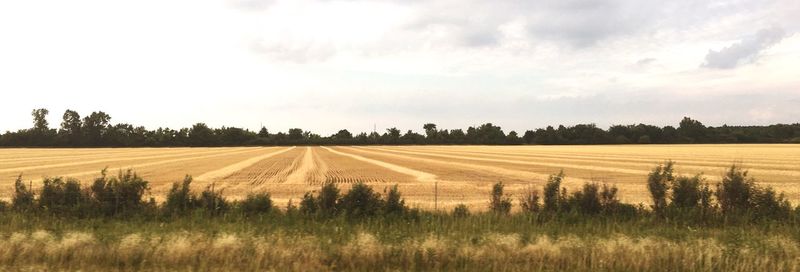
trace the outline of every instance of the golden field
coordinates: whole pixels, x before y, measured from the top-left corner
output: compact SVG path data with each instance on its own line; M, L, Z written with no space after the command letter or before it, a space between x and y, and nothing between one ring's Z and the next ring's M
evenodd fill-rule
M657 164L669 159L676 161L676 169L680 174L693 175L702 172L710 184L716 183L728 167L735 163L743 166L760 184L772 186L778 191L785 192L791 201L799 203L800 197L800 145L738 145L608 145L586 146L451 146L277 147L187 148L154 148L0 149L0 198L9 199L13 191L13 182L20 173L26 181L31 180L35 188L41 185L36 182L45 176L62 176L78 178L86 185L106 166L113 175L120 169L133 169L151 183L151 196L161 200L172 184L188 174L195 178L194 187L199 190L211 184L229 198L237 199L256 191L268 191L279 204L293 199L296 204L305 192L317 189L323 182L336 182L344 188L360 180L375 186L378 191L397 183L410 206L433 209L438 189L438 208L449 208L462 202L474 209L485 209L491 184L504 181L508 193L515 199L530 188L540 189L548 176L563 169L567 177L565 184L570 190L590 181L605 182L619 186L621 200L630 203L650 203L645 183L648 172Z

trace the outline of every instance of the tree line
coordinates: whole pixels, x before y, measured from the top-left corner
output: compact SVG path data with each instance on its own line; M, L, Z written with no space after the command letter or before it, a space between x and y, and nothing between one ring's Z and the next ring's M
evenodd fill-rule
M404 133L395 127L388 129L382 134L375 131L355 134L345 129L328 136L324 136L298 128L293 128L285 132L272 133L264 126L258 132L236 127L211 128L204 123L196 123L192 127L179 129L163 128L152 130L126 123L111 124L111 115L101 111L94 112L84 117L74 110L65 110L59 128L51 128L46 118L49 113L48 109L36 109L32 111L33 127L0 134L0 146L13 147L129 147L238 146L291 145L384 145L467 144L502 145L535 144L545 145L564 144L661 144L684 143L800 143L800 123L762 126L705 126L699 121L685 116L677 127L640 124L632 125L613 125L607 130L598 127L594 124L581 124L570 126L549 127L526 131L521 135L515 131L506 132L499 126L489 123L464 129L439 129L435 123L423 124L423 134L410 130Z

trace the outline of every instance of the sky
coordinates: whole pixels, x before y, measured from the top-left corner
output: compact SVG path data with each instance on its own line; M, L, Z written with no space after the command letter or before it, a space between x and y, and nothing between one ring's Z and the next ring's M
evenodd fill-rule
M690 116L709 125L757 125L800 122L800 1L592 0L490 1L462 0L149 0L127 1L87 0L29 0L0 2L0 132L31 127L31 109L49 108L50 127L57 127L65 109L77 110L83 117L96 110L111 114L113 123L176 128L203 121L211 126L235 126L257 130L262 125L275 132L297 127L327 135L343 128L355 132L392 127L421 131L423 123L434 122L441 128L462 128L487 122L518 131L560 124L594 123L601 127L618 124L676 125L683 116Z

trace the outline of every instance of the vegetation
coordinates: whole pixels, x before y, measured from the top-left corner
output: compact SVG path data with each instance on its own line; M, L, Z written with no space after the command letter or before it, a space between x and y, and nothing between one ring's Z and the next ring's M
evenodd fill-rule
M79 180L58 177L45 179L40 191L33 193L21 178L17 179L11 205L0 204L0 265L26 269L109 270L210 270L223 269L246 270L580 270L638 270L661 271L690 270L789 270L800 265L800 231L800 209L792 207L784 197L768 187L760 186L735 164L715 188L698 176L688 177L672 175L673 162L654 167L648 179L653 199L663 200L662 205L649 207L620 203L615 186L590 182L572 193L561 187L563 173L552 175L542 189L544 198L540 201L538 191L531 188L518 203L523 212L510 213L514 204L499 182L487 194L490 212L472 214L465 205L458 205L451 213L427 212L407 207L397 186L387 187L382 195L364 183L357 183L344 193L333 183L322 184L318 192L308 192L297 209L291 204L284 210L277 209L267 193L252 194L243 200L229 201L211 185L198 194L191 190L191 176L175 183L162 204L142 200L148 183L130 171L121 172L115 177L107 177L104 170L88 191L81 189Z
M670 126L660 127L642 124L634 125L615 125L606 130L597 127L593 124L580 124L568 127L562 125L525 131L521 138L516 131L504 132L500 126L489 123L465 129L438 129L434 123L423 124L424 135L410 130L404 133L396 128L389 128L382 134L377 132L353 134L345 129L326 137L296 127L285 132L271 133L264 126L257 132L235 127L210 128L205 123L198 123L189 128L174 129L164 128L149 130L144 127L124 123L110 124L111 116L103 112L94 112L83 118L75 111L67 110L58 129L48 127L46 117L50 112L46 109L32 110L33 128L12 132L8 131L0 135L0 146L16 147L23 146L43 146L74 147L93 146L122 147L207 146L320 145L367 145L380 144L389 145L412 144L487 144L491 145L514 144L600 144L705 143L800 143L800 123L763 126L735 126L707 127L700 122L687 117L681 120L677 128Z

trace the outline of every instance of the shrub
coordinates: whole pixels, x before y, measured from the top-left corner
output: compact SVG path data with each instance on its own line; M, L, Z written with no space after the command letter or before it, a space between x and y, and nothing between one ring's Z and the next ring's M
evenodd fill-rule
M300 203L299 208L299 212L306 215L315 214L318 212L318 205L317 200L314 196L312 192L306 192L303 197Z
M205 190L201 192L200 196L198 199L198 207L205 211L207 213L213 215L219 215L224 213L228 210L230 205L226 199L222 195L222 191L214 191L214 184L207 186Z
M563 180L564 176L563 170L556 175L550 175L547 182L544 186L543 190L544 200L544 205L543 207L544 211L556 212L560 210L561 204L565 202L566 195L566 191L561 189L560 185Z
M74 179L67 179L66 181L61 177L54 178L45 178L43 181L43 186L39 197L38 206L44 210L56 213L66 213L79 212L82 205L88 204L89 197L83 192L81 190L79 182Z
M783 193L777 194L770 186L765 188L758 188L753 196L752 201L753 216L760 219L765 218L777 219L778 220L788 218L792 209L791 205L785 197Z
M541 211L541 205L539 202L540 197L539 195L539 191L534 189L529 189L519 200L523 212L534 213Z
M15 210L22 211L29 211L34 208L35 200L34 194L31 188L27 188L24 183L22 179L22 175L19 175L15 182L15 191L12 200L12 206Z
M663 165L659 165L651 171L652 172L648 175L647 186L653 202L652 208L655 213L660 216L664 216L665 209L667 206L667 194L670 184L674 182L675 179L673 175L674 167L674 162L668 161Z
M717 186L716 196L722 210L723 214L728 215L744 213L749 208L752 195L756 189L754 179L747 177L747 171L743 171L734 164L728 171L721 181Z
M581 191L575 191L568 201L572 210L585 214L599 214L602 210L602 205L600 201L599 189L599 185L596 183L585 183Z
M504 195L503 190L504 192L504 186L501 182L493 185L490 202L490 210L497 214L502 214L504 215L509 214L512 204L511 199Z
M457 218L461 218L468 217L470 214L470 212L468 208L465 204L458 204L454 209L452 213L453 216Z
M329 182L322 186L316 203L318 206L318 211L324 215L329 216L334 215L338 213L337 208L337 202L340 197L340 191L337 186L333 183Z
M146 203L142 201L142 197L148 188L148 182L143 179L130 169L124 172L120 171L117 177L108 178L105 169L101 171L101 177L96 178L91 188L91 193L92 197L97 204L102 212L107 215L113 215L124 214L138 211L144 208Z
M362 182L357 182L339 201L339 209L349 217L353 218L357 218L377 215L383 206L383 201L379 193L375 192L371 187Z
M269 213L273 208L273 203L270 194L266 192L261 193L254 193L248 194L246 198L241 202L239 203L239 207L242 213L248 215L252 215L265 213ZM288 204L291 205L291 200ZM289 206L287 206L288 211Z
M397 185L393 185L395 186L390 187L386 193L386 197L385 204L383 208L384 214L389 215L398 215L406 213L407 209L405 202L400 193Z
M193 179L188 174L181 183L175 182L167 195L166 200L163 206L163 209L166 214L175 215L185 214L196 206L198 201L192 193L191 195L190 186Z
M671 202L669 205L682 210L693 209L701 207L701 200L704 196L703 186L701 188L701 178L699 174L691 178L682 176L676 178L672 186L672 195L670 196Z
M602 186L602 189L600 193L600 202L602 207L604 211L611 212L615 211L619 206L621 204L617 196L618 189L615 185L610 186L604 183Z

